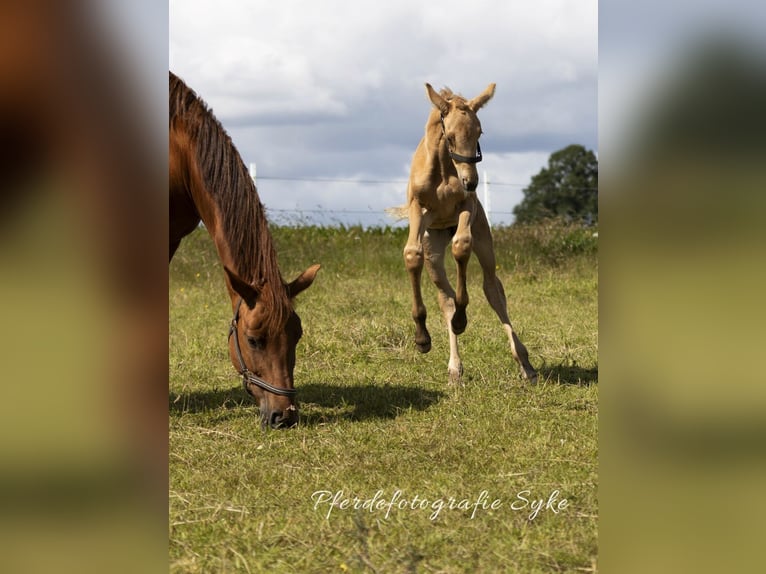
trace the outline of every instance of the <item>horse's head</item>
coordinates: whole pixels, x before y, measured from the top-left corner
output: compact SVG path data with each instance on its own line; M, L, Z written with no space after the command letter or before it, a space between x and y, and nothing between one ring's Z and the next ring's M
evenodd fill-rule
M470 101L445 89L438 93L427 83L426 88L429 99L441 114L442 127L448 151L464 190L471 192L475 191L478 184L478 173L475 165L482 159L479 141L482 131L480 122L476 113L494 96L495 84L491 84L478 96Z
M295 394L293 379L297 345L302 335L301 321L292 304L294 298L312 284L320 265L312 265L292 282L284 286L286 297L275 296L274 286L268 284L254 285L248 283L225 266L225 270L233 294L238 295L235 299L235 313L229 339L230 357L236 369L242 373L244 387L256 400L260 409L262 425L274 428L284 428L294 426L298 421L298 408L294 398Z

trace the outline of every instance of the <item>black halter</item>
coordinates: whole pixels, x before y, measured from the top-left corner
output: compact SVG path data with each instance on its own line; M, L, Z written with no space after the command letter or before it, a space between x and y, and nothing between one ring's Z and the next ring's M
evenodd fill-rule
M234 341L235 349L240 366L240 373L243 377L242 382L244 390L249 393L248 384L254 385L268 392L282 396L294 397L297 391L294 389L287 389L275 387L258 377L247 368L244 361L237 334L237 324L239 316L239 309L242 303L242 298L240 297L237 303L235 313L230 325L229 338L235 333Z
M482 161L483 158L479 141L477 139L477 146L476 155L473 157L463 156L454 152L450 148L448 140L447 142L448 152L453 161L460 163L467 163L474 164ZM442 114L441 119L442 130L446 141L446 130L444 124L444 117Z

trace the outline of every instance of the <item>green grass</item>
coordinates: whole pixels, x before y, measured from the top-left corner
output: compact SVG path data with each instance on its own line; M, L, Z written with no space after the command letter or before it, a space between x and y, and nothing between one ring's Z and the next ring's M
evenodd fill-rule
M285 431L261 431L256 406L243 392L227 354L226 339L230 310L220 262L204 229L185 239L170 267L170 559L172 572L579 572L595 570L597 555L597 257L593 232L551 223L548 228L498 229L494 235L500 275L505 287L512 321L541 376L537 387L526 384L510 354L505 335L482 294L480 269L474 257L469 266L469 325L460 339L465 385L458 388L448 386L446 331L431 283L423 281L433 347L428 355L416 353L408 282L401 256L406 229L316 228L273 227L283 274L288 281L315 261L323 266L313 286L299 297L298 309L304 328L295 374L301 411L301 426ZM350 498L391 500L398 489L405 500L427 500L428 508L367 509L315 507L316 491L342 492ZM547 500L555 489L569 504L558 513L543 509L530 521L531 508L513 509L522 497ZM431 519L438 500L475 501L484 491L501 505L496 510L443 508L436 519Z

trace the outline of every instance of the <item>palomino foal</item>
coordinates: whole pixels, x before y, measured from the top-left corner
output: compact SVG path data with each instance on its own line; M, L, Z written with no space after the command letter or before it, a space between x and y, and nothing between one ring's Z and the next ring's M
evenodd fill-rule
M496 265L492 238L487 218L475 192L478 182L476 163L482 159L479 138L482 132L477 113L494 95L494 83L472 100L467 100L445 88L439 93L426 83L427 94L433 106L425 127L425 134L414 153L408 186L408 204L398 211L409 217L409 235L404 251L404 260L411 282L413 299L412 316L416 325L415 343L418 350L425 353L431 349L431 338L426 326L427 312L421 294L421 276L424 263L431 279L437 287L439 304L448 326L450 348L449 377L451 383L459 383L463 369L457 346L457 337L467 326L466 307L469 301L466 285L466 269L472 251L476 253L483 272L483 290L488 301L500 320L509 339L512 354L521 367L524 377L535 383L538 374L529 362L527 350L514 332L508 316L504 288L496 273ZM450 238L452 254L457 264L457 291L453 290L445 273L444 254Z

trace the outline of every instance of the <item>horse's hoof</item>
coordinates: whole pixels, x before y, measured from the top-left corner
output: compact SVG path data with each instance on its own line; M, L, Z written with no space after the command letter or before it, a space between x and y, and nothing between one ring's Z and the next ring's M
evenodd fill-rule
M465 308L461 309L457 309L454 314L451 320L451 326L452 330L455 335L459 335L463 333L467 326L467 317L466 313Z
M457 369L449 368L449 384L452 386L463 386L464 384L462 377L463 371L462 365Z

